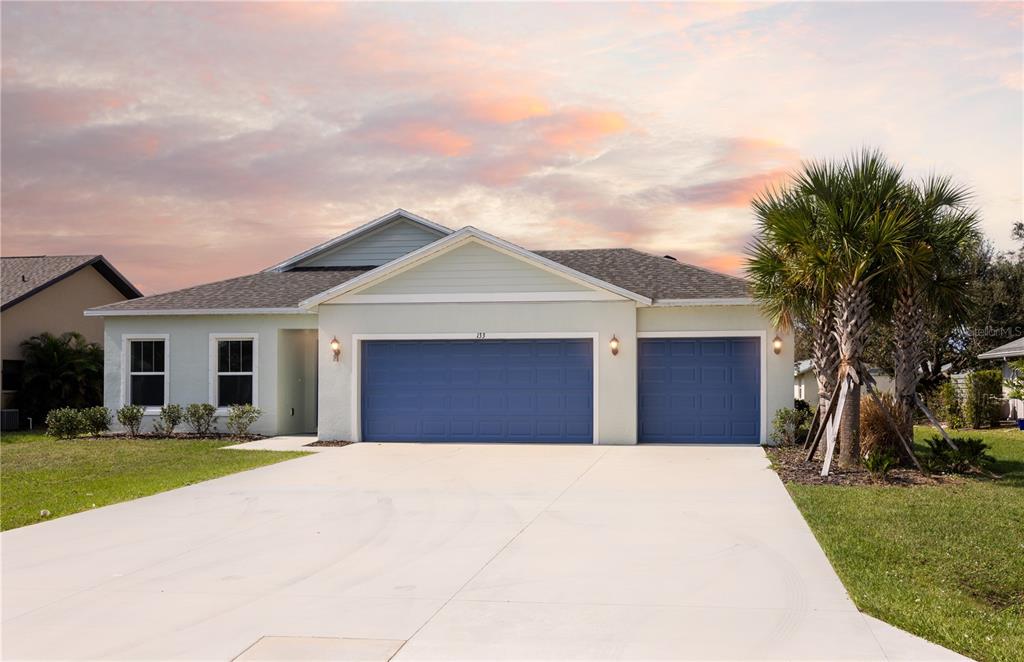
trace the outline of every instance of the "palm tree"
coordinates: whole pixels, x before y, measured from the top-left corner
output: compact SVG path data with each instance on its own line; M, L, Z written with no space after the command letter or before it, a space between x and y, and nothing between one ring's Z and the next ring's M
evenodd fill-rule
M38 420L42 420L51 409L59 407L84 407L102 404L103 370L103 350L98 344L89 342L79 333L71 331L58 336L43 332L21 343L24 360L22 385L16 397L20 409Z
M860 463L859 417L861 384L866 374L862 360L872 321L873 294L878 280L903 262L913 223L906 204L901 170L878 152L866 150L845 160L806 162L784 191L764 194L753 204L761 226L761 235L754 243L749 271L754 283L754 294L770 318L785 324L788 315L806 315L820 335L831 326L838 353L834 394L838 394L842 407L838 412L840 466L854 466ZM827 357L827 339L815 338ZM820 369L831 373L825 361Z
M808 329L812 339L811 360L820 395L816 421L823 421L836 384L839 362L838 345L834 334L833 293L830 281L819 277L824 257L820 250L821 224L814 207L807 198L799 196L791 186L781 189L769 189L754 199L753 204L760 235L751 247L747 270L754 296L770 320L782 330L790 330L798 320Z
M892 311L894 382L897 405L896 418L904 436L911 438L913 431L913 412L918 401L916 394L927 356L926 343L926 319L940 317L957 324L965 322L971 307L969 279L960 267L970 256L981 240L977 227L976 212L968 208L970 193L966 188L954 185L950 178L932 176L921 182L908 185L905 192L907 204L913 217L913 229L901 266L887 280L893 303Z

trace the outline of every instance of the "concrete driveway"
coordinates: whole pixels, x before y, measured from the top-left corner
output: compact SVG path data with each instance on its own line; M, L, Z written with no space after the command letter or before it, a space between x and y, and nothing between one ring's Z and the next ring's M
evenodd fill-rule
M758 447L641 447L358 444L2 534L4 659L390 659L940 659L951 653L859 614Z

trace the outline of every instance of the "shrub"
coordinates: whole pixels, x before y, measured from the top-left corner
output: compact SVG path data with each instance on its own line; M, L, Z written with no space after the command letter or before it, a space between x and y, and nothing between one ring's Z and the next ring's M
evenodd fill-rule
M213 427L216 411L214 405L207 403L194 403L188 405L185 409L184 414L184 418L195 434L202 435L208 435Z
M964 411L967 421L972 428L980 428L983 424L998 425L1000 418L1000 400L1002 396L1002 374L996 370L980 370L970 373L967 377L967 395L965 400Z
M894 454L885 450L874 450L867 453L863 459L863 464L872 477L876 479L884 479L892 468L897 467L898 459Z
M104 432L108 431L112 420L112 416L110 410L103 406L96 406L81 410L82 423L85 431L92 436L97 436Z
M154 425L154 430L157 434L169 436L173 436L176 426L180 425L184 417L184 411L180 404L168 404L161 407L158 420Z
M144 408L138 405L130 404L122 407L118 410L116 416L118 421L126 430L129 437L137 437L141 428L144 412Z
M881 406L889 407L889 411L898 421L899 417L898 407L892 395L888 393L881 393L880 398L883 405L871 397L862 398L860 415L861 447L864 456L873 455L877 457L881 455L890 455L895 458L899 456L900 444L896 433Z
M249 428L262 416L262 411L258 408L250 404L245 404L241 405L233 405L229 407L227 422L227 427L230 432L238 436L243 436L248 434Z
M778 444L794 444L800 442L807 432L807 427L811 418L809 409L783 408L778 410L773 418L771 438Z
M974 469L981 470L995 460L987 453L988 445L979 438L953 437L952 441L958 447L954 450L941 436L934 436L926 440L928 447L928 452L921 457L922 467L930 473L951 473L962 474Z
M84 425L83 418L80 412L73 408L65 407L61 408L50 409L46 417L46 424L49 435L61 439L71 439L79 435L84 429Z
M955 385L952 381L946 381L941 386L939 390L939 401L940 405L938 413L939 418L945 421L949 427L956 429L966 427L966 420L963 413L963 408L960 395Z

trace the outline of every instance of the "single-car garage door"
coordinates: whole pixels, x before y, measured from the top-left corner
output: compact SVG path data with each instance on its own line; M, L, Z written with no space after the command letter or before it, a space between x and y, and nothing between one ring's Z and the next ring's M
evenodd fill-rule
M760 434L760 338L659 338L639 340L639 441L667 443L758 443Z
M593 442L593 342L589 339L433 340L364 341L362 348L361 389L361 424L363 441L516 442L568 442L589 443Z

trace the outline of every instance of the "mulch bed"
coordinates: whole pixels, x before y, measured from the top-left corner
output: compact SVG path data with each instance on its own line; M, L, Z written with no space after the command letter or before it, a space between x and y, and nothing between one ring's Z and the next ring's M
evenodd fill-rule
M337 440L333 441L327 440L320 440L305 445L303 446L312 447L339 447L346 446L354 442L349 441Z
M766 452L771 460L773 467L783 482L813 485L868 485L901 486L938 485L964 482L960 476L923 474L915 469L901 467L892 469L885 478L876 479L865 469L848 470L839 468L834 459L830 475L823 478L820 474L823 461L821 451L809 462L805 462L806 452L800 445L766 447Z
M190 439L223 439L235 441L239 443L244 443L264 439L264 435L253 434L241 435L234 435L227 433L211 432L202 435L188 432L176 432L172 435L160 434L149 432L138 434L134 439L181 439L185 440ZM93 438L100 439L127 439L131 438L126 433L118 432L109 432Z

